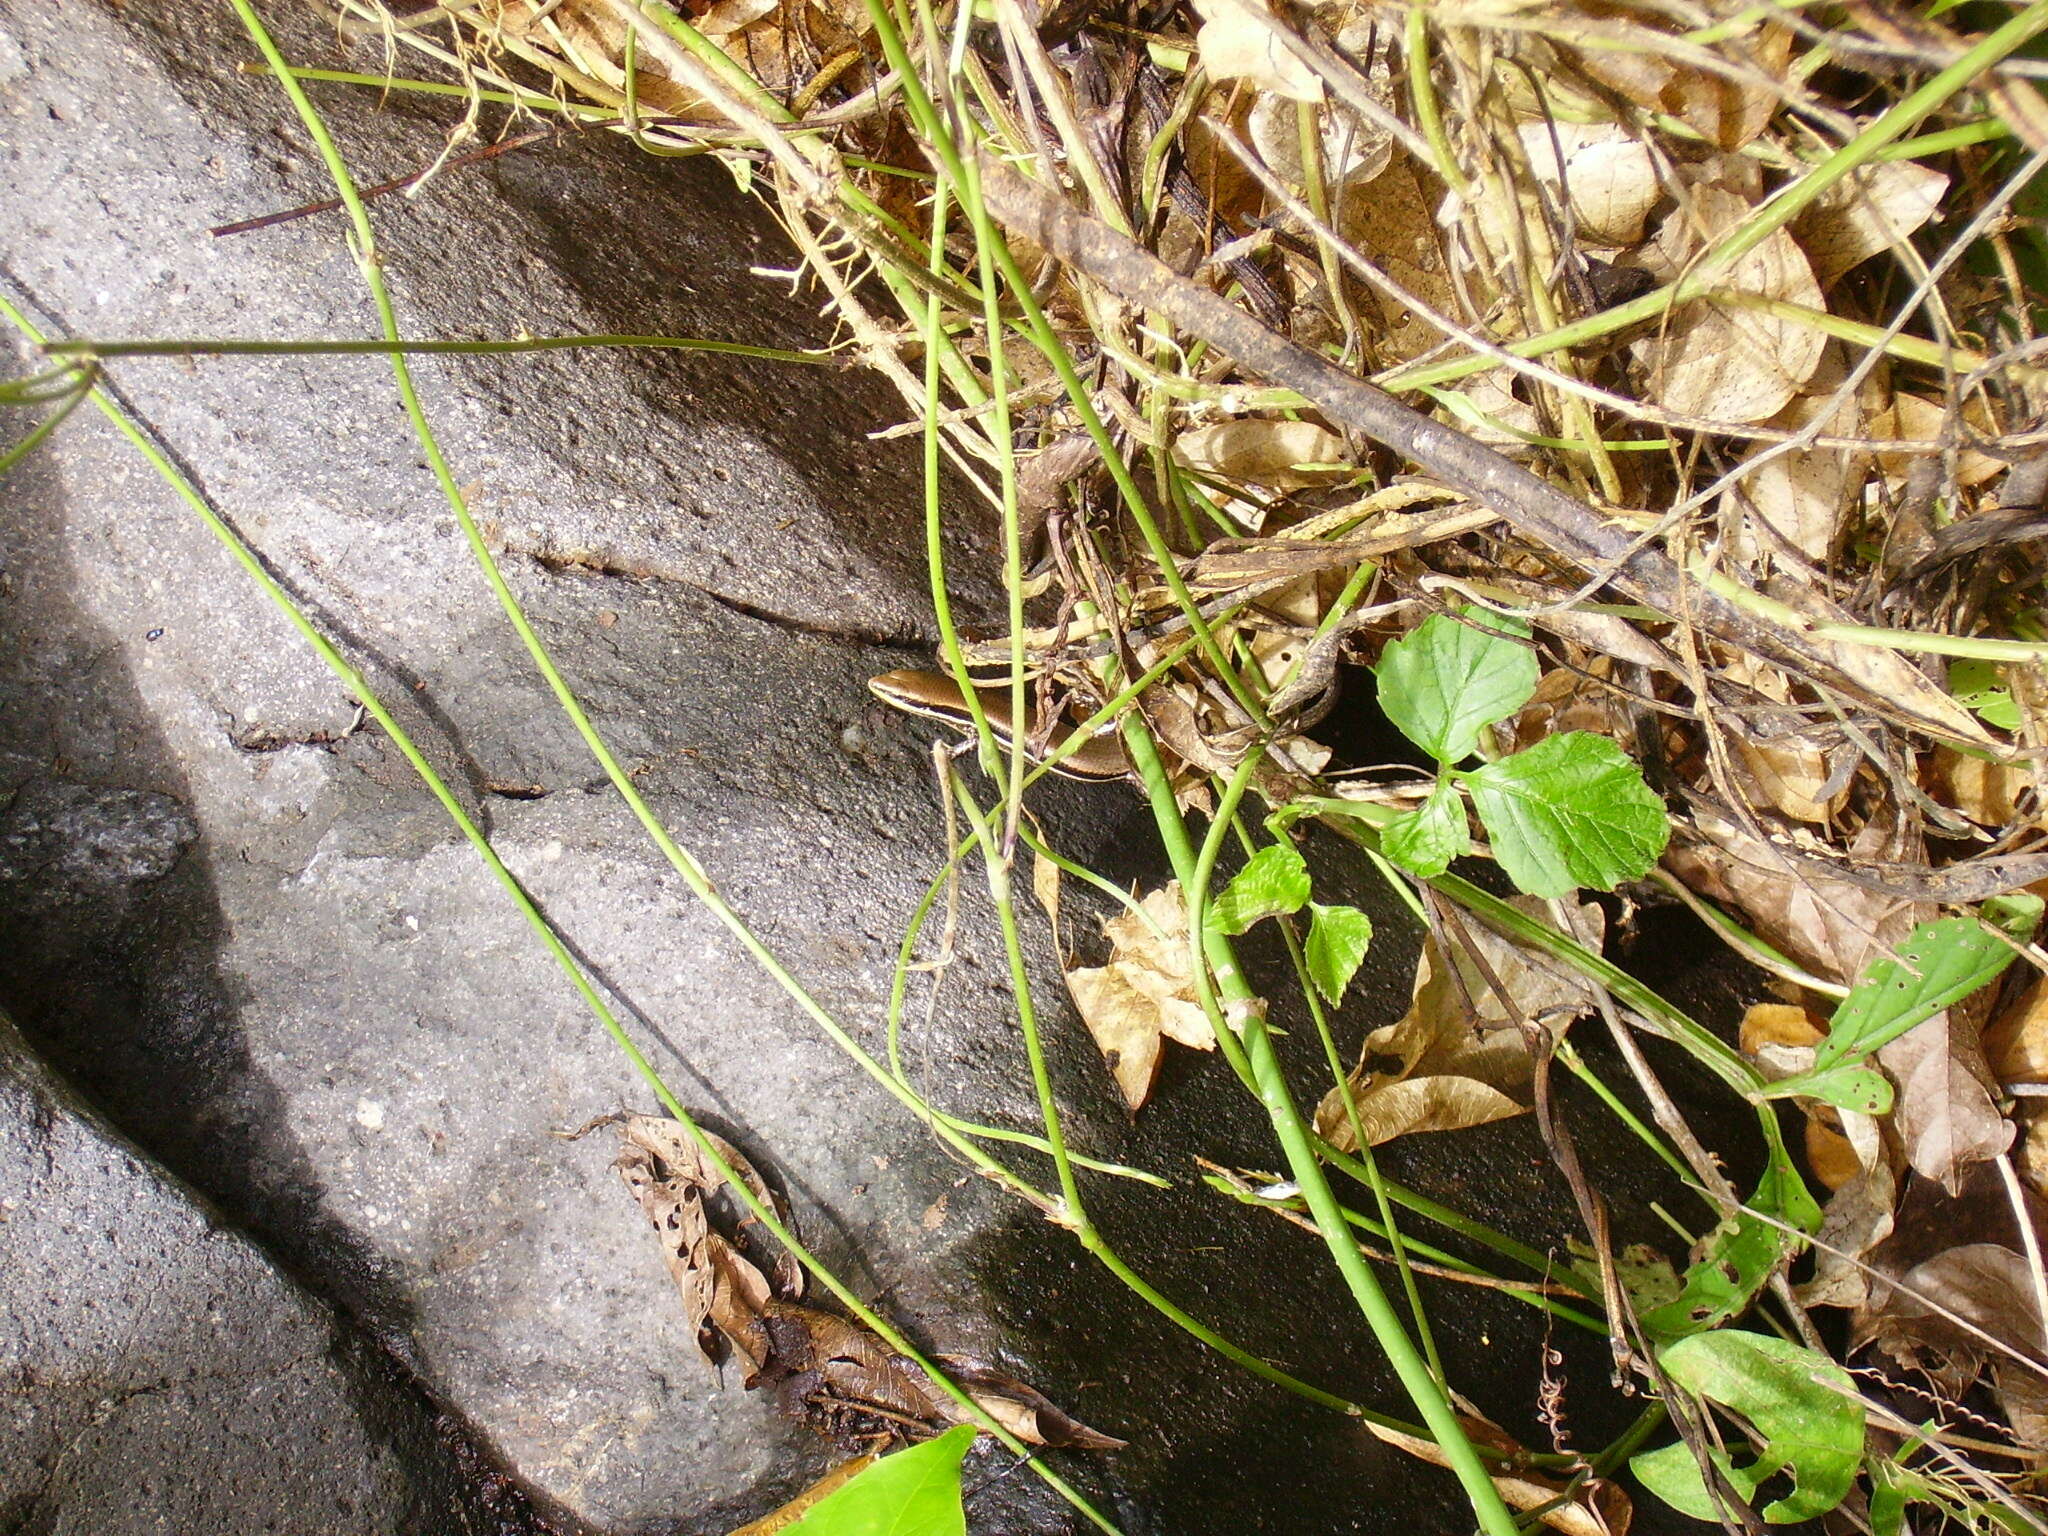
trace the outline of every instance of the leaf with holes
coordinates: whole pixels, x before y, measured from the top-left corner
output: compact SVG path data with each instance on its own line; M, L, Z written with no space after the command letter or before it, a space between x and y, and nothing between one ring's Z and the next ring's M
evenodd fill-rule
M1773 1120L1764 1121L1772 1157L1745 1211L1726 1218L1697 1248L1677 1298L1640 1314L1640 1325L1652 1339L1671 1340L1714 1328L1746 1311L1760 1290L1792 1255L1800 1233L1818 1230L1822 1214L1792 1164Z
M2015 958L2014 944L2026 942L2038 924L2043 904L2039 897L2016 895L1985 902L1981 917L1949 917L1918 926L1898 949L1897 959L1885 955L1869 965L1831 1018L1827 1037L1817 1046L1812 1075L1817 1075L1852 1055L1868 1054L1995 979Z

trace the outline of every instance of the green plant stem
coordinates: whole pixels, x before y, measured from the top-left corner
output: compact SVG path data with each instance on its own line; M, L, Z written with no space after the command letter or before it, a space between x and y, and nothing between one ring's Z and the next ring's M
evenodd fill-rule
M72 370L76 381L69 390L60 397L58 405L29 431L22 440L0 454L0 476L25 459L64 422L81 403L92 394L96 370L86 367Z
M1069 1154L1044 1052L1014 903L1011 878L1013 859L956 774L954 778L954 795L968 821L971 838L980 846L990 895L997 914L1009 969L1012 995L1046 1139L1059 1180L1062 1209L1052 1217L1077 1230L1091 1227Z
M1201 963L1196 968L1199 988L1207 993L1209 975L1226 1003L1220 1009L1212 995L1204 1000L1220 1045L1236 1070L1254 1084L1288 1164L1350 1293L1464 1490L1481 1530L1492 1536L1512 1536L1518 1529L1468 1435L1348 1231L1339 1205L1315 1153L1309 1130L1292 1098L1258 1002L1226 936L1207 924L1205 893L1222 840L1215 833L1227 821L1250 782L1259 754L1250 753L1217 806L1215 830L1198 857L1174 798L1169 776L1148 733L1126 720L1125 747L1145 786L1164 846L1183 885Z
M845 359L835 352L790 350L697 338L617 334L584 335L469 341L384 338L372 339L282 341L192 338L153 340L110 340L72 339L46 343L44 354L56 358L99 359L147 357L247 356L450 355L499 355L593 348L624 348L693 351L812 366L843 366Z

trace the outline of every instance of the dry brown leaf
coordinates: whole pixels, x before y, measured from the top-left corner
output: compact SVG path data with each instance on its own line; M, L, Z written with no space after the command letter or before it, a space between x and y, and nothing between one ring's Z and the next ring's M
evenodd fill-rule
M2048 1358L2033 1271L2026 1255L1996 1242L1959 1243L1902 1272L1897 1289L1874 1284L1872 1301L1858 1331L1901 1362L1926 1364L1929 1355L1946 1357L1950 1365L1929 1372L1950 1385L1973 1381L1988 1347L1943 1315L1943 1308L1992 1336L2039 1359Z
M1931 1179L1913 1179L1900 1203L1893 1234L1868 1254L1873 1274L1868 1302L1852 1318L1851 1336L1858 1345L1873 1342L1903 1366L1926 1371L1940 1391L1957 1397L1977 1379L1986 1360L2001 1352L1972 1329L2038 1360L2048 1359L2036 1276L2025 1251L2029 1244L2018 1223L2024 1219L2033 1230L2033 1247L2048 1237L2048 1204L2022 1193L2019 1211L1997 1167L1981 1163L1968 1171L1954 1194Z
M1846 1114L1838 1117L1836 1130L1859 1169L1836 1189L1824 1208L1811 1278L1797 1289L1801 1302L1808 1306L1861 1307L1868 1295L1868 1274L1861 1262L1866 1254L1893 1233L1898 1178L1877 1122L1869 1116Z
M1157 1075L1163 1038L1198 1049L1214 1050L1217 1044L1209 1021L1195 997L1184 905L1177 881L1141 900L1142 915L1126 911L1103 925L1112 947L1110 960L1102 967L1068 971L1066 982L1083 1020L1102 1053L1132 1114L1147 1101Z
M2037 977L2022 996L1985 1031L1983 1041L1984 1052L1993 1077L2001 1085L2048 1083L2048 979Z
M2033 777L2026 767L2018 764L2001 764L1942 745L1936 749L1932 762L1929 786L1937 799L1982 826L2001 829L2021 819L2020 797L2032 788Z
M1872 414L1866 430L1875 440L1945 441L1948 412L1943 403L1902 391L1893 394L1888 412ZM2003 461L1965 447L1956 457L1954 473L1958 485L1966 489L1980 485L2004 472L2007 466ZM1893 486L1902 484L1919 457L1909 453L1878 453L1878 463ZM1981 397L1972 397L1962 415L1971 432L1990 436L1996 431Z
M1662 195L1650 149L1616 124L1536 121L1523 124L1519 131L1526 160L1537 179L1549 187L1567 189L1578 240L1583 244L1615 248L1633 246L1643 237L1645 219Z
M1216 423L1180 434L1174 441L1174 458L1184 466L1229 480L1246 481L1276 489L1295 489L1339 483L1353 472L1343 466L1349 455L1342 438L1315 423L1272 418L1247 418Z
M1872 950L1902 941L1916 923L1934 915L1905 899L1825 877L1795 863L1779 847L1756 838L1732 818L1702 807L1674 841L1666 860L1674 873L1703 895L1741 907L1751 928L1769 943L1825 979L1847 985ZM1859 834L1850 852L1865 864L1916 859L1922 851L1918 843L1887 839L1874 821Z
M1838 727L1827 726L1765 738L1732 732L1728 740L1753 804L1769 807L1792 819L1826 826L1847 802L1847 778L1837 781L1835 772L1845 758L1852 760L1857 750Z
M1818 281L1825 287L1863 260L1904 241L1933 215L1948 187L1950 178L1912 160L1867 164L1834 185L1795 219L1791 228L1808 257Z
M1721 503L1732 558L1753 569L1781 543L1816 565L1826 565L1839 542L1844 519L1858 503L1870 466L1870 455L1848 449L1812 448L1771 456L1724 494ZM1831 398L1848 373L1837 344L1829 342L1805 390L1771 418L1768 426L1790 431L1816 428L1825 435L1854 439L1859 434L1863 408L1853 396L1830 408ZM1769 534L1750 526L1753 518L1767 525Z
M1769 22L1746 38L1746 51L1757 73L1740 81L1700 69L1679 67L1663 93L1663 108L1695 128L1724 151L1735 151L1763 134L1783 98L1777 83L1790 61L1794 35L1787 29Z
M1781 411L1815 373L1828 339L1812 326L1709 298L1690 301L1671 312L1662 331L1635 344L1634 352L1646 373L1650 397L1671 411L1732 422L1762 422ZM1752 211L1748 200L1718 185L1702 184L1691 188L1688 202L1667 215L1649 251L1649 265L1667 282L1684 273L1698 253L1742 221ZM1780 229L1714 276L1717 289L1823 308L1822 292L1804 255L1788 233Z
M757 1328L758 1315L779 1282L791 1296L801 1292L801 1270L786 1260L775 1265L775 1282L711 1226L705 1204L725 1183L674 1119L634 1115L623 1122L621 1151L613 1164L656 1231L666 1265L680 1292L686 1317L701 1352L713 1366L721 1362L727 1342L746 1355L756 1371L766 1358L766 1345ZM775 1196L744 1156L719 1137L706 1133L719 1152L764 1203L776 1208Z
M1969 1166L1997 1156L2010 1146L2015 1127L1999 1112L1996 1089L1985 1064L1977 1029L1964 1005L1933 1016L1879 1049L1877 1059L1898 1089L1891 1121L1910 1165L1923 1176L1953 1187Z
M2036 1196L2048 1201L2048 1108L2037 1099L2031 1099L2017 1113L2023 1134L2014 1155L2015 1164L2021 1178Z
M1360 1127L1371 1146L1413 1133L1464 1128L1524 1113L1530 1107L1531 1063L1522 1032L1472 960L1462 953L1451 966L1432 937L1419 957L1410 1009L1399 1022L1369 1032L1348 1080ZM1556 1025L1593 1005L1586 984L1484 928L1471 931L1490 967L1523 1016ZM1357 1142L1341 1089L1327 1092L1315 1116L1318 1133L1341 1150L1356 1150ZM1579 910L1597 928L1602 914L1588 903Z
M1511 1508L1525 1512L1542 1508L1541 1522L1566 1536L1626 1536L1632 1522L1633 1506L1625 1491L1614 1482L1594 1478L1584 1481L1566 1497L1567 1484L1527 1471L1490 1473L1492 1484ZM1449 1463L1441 1446L1434 1441L1383 1426L1368 1424L1367 1429L1382 1441L1434 1466L1447 1467ZM1522 1448L1497 1426L1468 1414L1459 1414L1460 1422L1473 1442L1505 1455L1522 1456Z
M1739 1026L1739 1046L1744 1054L1757 1057L1768 1047L1812 1047L1824 1036L1825 1030L1809 1009L1798 1004L1766 1003L1749 1006Z
M1587 656L1577 667L1557 667L1543 674L1528 702L1504 724L1508 750L1523 750L1550 736L1572 731L1588 731L1626 742L1629 725L1615 695L1595 684L1610 680L1614 667L1607 654Z
M1407 292L1440 315L1457 314L1456 288L1446 266L1436 214L1444 195L1440 182L1405 156L1396 156L1380 175L1354 186L1343 203L1339 232L1364 258L1378 266ZM1376 312L1379 355L1388 362L1408 361L1442 342L1444 333L1426 318L1376 291L1359 295L1361 318L1369 322Z
M1333 189L1376 177L1389 164L1394 148L1390 130L1362 122L1354 114L1325 111L1318 115L1320 158L1324 180ZM1305 180L1297 101L1272 93L1261 93L1252 103L1247 114L1247 130L1252 143L1267 167L1292 186L1302 186ZM1392 113L1397 109L1399 93L1392 84L1387 50L1377 50L1366 78L1366 89Z
M1196 10L1205 18L1197 36L1197 51L1211 80L1246 79L1261 90L1299 101L1318 102L1323 99L1322 81L1279 42L1282 24L1260 0L1198 0Z
M1831 1193L1838 1191L1865 1172L1853 1145L1837 1124L1817 1113L1809 1112L1806 1118L1804 1139L1807 1165L1816 1179Z
M1127 1442L1102 1433L1072 1418L1029 1384L975 1356L944 1354L936 1357L937 1363L982 1409L1020 1439L1032 1444L1074 1449L1111 1450L1123 1448ZM927 1382L927 1389L938 1413L952 1423L971 1422L963 1410L951 1397Z

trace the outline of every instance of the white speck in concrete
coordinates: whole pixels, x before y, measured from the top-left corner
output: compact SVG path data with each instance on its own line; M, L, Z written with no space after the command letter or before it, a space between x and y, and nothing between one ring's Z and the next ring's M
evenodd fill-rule
M385 1108L380 1102L366 1098L359 1098L356 1103L354 1117L357 1123L365 1129L373 1132L382 1130L385 1123Z

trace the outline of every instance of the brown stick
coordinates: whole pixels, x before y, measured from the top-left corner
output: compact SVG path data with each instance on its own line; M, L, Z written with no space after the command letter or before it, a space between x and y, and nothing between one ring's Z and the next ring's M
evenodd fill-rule
M344 205L337 197L209 228L209 234L217 239L277 226L297 219L338 210ZM438 163L443 170L482 162L553 136L556 130L549 128L525 133L450 157ZM409 175L362 189L359 195L367 200L408 188L423 179L429 172L424 169Z

